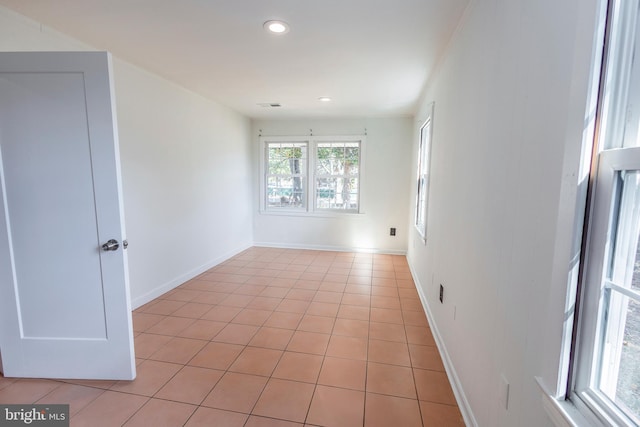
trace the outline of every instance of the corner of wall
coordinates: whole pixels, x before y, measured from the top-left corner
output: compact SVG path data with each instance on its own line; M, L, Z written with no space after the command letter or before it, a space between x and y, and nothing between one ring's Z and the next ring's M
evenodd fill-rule
M235 249L226 253L221 256L214 259L171 280L161 285L142 295L135 298L131 301L132 310L134 310L182 284L194 278L212 268L218 265L249 248L253 246L252 241L241 245Z

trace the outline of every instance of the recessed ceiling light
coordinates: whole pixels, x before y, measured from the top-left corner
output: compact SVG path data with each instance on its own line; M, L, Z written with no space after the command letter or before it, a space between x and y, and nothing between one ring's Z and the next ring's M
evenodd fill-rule
M271 20L264 23L263 27L268 31L275 34L284 34L288 32L289 32L290 27L289 26L286 22L277 20Z
M318 100L322 102L330 102L331 100L331 98L329 97L319 97Z

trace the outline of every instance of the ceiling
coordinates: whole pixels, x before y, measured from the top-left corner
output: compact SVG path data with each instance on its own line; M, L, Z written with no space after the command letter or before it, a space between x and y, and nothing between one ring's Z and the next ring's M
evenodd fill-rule
M412 114L429 75L455 29L469 0L113 0L0 0L0 4L39 22L159 75L190 90L228 106L245 115L254 118L339 117L350 116L403 116ZM283 35L268 34L263 28L263 22L279 18L290 24L290 31ZM261 107L261 103L280 103L281 107ZM332 97L332 102L319 102L321 96Z

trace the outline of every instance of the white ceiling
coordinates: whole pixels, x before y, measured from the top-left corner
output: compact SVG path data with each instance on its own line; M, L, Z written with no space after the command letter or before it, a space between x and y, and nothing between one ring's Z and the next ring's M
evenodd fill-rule
M108 50L117 56L204 96L217 101L253 118L271 118L411 115L428 76L451 36L469 0L80 0L0 0L0 4L100 49ZM280 19L290 23L290 33L278 36L266 33L261 25L270 19ZM282 104L281 108L265 108L256 104L273 102ZM325 104L318 101L320 96L330 96L334 101Z

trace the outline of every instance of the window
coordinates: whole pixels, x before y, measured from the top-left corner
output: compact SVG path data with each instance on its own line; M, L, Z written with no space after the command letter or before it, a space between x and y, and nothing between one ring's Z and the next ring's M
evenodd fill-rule
M609 3L608 41L600 97L599 121L600 126L592 175L591 205L583 272L581 280L582 297L576 349L574 386L570 397L580 407L586 407L604 425L640 425L640 249L638 245L640 234L640 109L640 31L637 20L640 8L637 0L614 0Z
M429 113L427 119L420 130L420 135L418 152L417 187L415 221L415 225L422 238L426 241L426 231L429 184L430 162L430 157L432 126L433 104L431 104Z
M358 211L359 177L360 151L360 142L319 142L316 146L315 205L316 209L338 209Z
M267 206L272 207L302 209L306 208L307 195L306 188L306 181L308 142L267 142L265 146L266 152L266 180Z
M345 212L358 213L361 209L360 189L362 170L362 143L364 138L360 136L348 136L344 137L261 137L263 148L263 191L264 199L261 205L263 210L273 212Z

